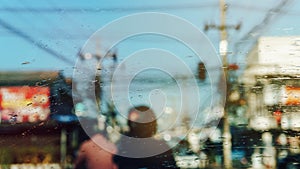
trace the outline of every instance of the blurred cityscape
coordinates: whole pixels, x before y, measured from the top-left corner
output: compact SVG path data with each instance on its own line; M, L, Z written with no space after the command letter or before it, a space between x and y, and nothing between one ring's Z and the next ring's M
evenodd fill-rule
M169 43L168 38L149 35L145 38L135 37L124 47L117 45L110 50L103 49L101 45L106 43L105 38L90 38L86 44L92 43L93 49L89 46L79 47L76 56L76 63L71 61L74 68L71 75L65 70L57 68L54 61L53 68L47 69L38 68L26 69L21 66L30 66L32 61L23 61L20 68L0 70L0 169L36 168L41 169L72 169L81 144L90 138L94 131L107 131L110 142L117 143L122 135L128 131L127 121L128 101L133 105L154 105L153 110L157 113L158 133L154 138L166 141L172 149L178 167L183 169L214 168L289 169L300 168L300 33L293 35L281 33L275 36L270 36L262 31L273 21L276 14L280 14L291 1L283 0L270 7L260 23L256 25L237 42L244 45L232 47L233 36L244 29L247 19L232 25L226 21L231 6L220 0L214 8L220 15L214 24L204 24L200 29L209 37L210 32L216 32L218 41L212 44L218 47L216 52L221 64L215 67L206 61L214 57L212 53L201 57L184 47L177 47L177 42L162 47L167 49L178 50L181 56L178 63L168 59L168 55L162 52L161 56L149 58L148 53L137 53L139 58L129 62L123 50L130 46L132 51L138 51L149 45L157 48L161 47L157 42ZM21 29L9 24L0 15L0 33L7 31L41 49L48 55L52 55L61 62L68 62L73 59L63 57L64 49L58 52L49 48L42 42L37 43ZM158 63L168 65L169 72L157 70L134 71L142 62L146 64ZM0 13L34 10L43 12L48 9L38 7L30 8L4 6L0 8ZM179 67L180 62L189 66L190 74ZM240 52L244 54L244 60L239 58L239 62L233 62L231 57L242 56ZM5 47L5 40L0 39L1 45ZM178 7L166 6L173 10ZM155 105L164 105L161 109ZM234 5L234 0L227 3ZM130 85L125 84L130 79ZM135 54L128 57L134 58ZM92 11L85 9L87 13Z

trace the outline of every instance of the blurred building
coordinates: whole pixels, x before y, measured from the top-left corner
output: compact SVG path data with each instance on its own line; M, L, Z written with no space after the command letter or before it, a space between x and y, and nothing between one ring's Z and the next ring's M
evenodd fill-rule
M253 50L249 52L247 66L241 81L248 87L248 99L249 107L248 112L250 116L250 126L259 129L269 129L274 128L291 129L296 130L300 129L300 81L299 82L300 74L300 69L299 65L300 61L300 36L298 37L263 37L259 39Z
M296 37L261 37L254 48L249 52L247 66L240 80L246 87L246 97L248 105L247 113L249 118L249 129L258 133L258 142L253 144L256 149L255 153L263 156L259 164L252 158L252 164L257 166L262 165L269 167L287 168L288 165L294 165L295 162L299 165L299 161L292 161L300 156L300 143L299 139L300 123L300 69L299 65L300 61L300 36ZM267 143L265 140L266 132L268 135ZM266 158L265 154L268 154L268 159Z

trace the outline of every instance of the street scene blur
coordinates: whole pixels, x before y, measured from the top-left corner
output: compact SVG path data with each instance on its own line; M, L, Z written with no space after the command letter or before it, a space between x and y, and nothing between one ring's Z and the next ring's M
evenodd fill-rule
M95 1L67 1L51 0L47 1L20 0L0 1L0 42L1 50L0 75L0 169L143 169L148 168L213 169L300 169L300 22L296 22L300 14L300 2L295 0L280 0L246 1L230 0L145 1L126 1L118 0L113 2Z

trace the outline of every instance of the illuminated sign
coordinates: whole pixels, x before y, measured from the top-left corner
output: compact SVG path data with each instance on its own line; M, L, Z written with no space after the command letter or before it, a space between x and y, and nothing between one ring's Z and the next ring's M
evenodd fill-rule
M281 102L286 105L300 105L300 87L286 86L282 89L282 97Z
M12 122L16 123L29 122L36 122L45 120L49 117L50 111L50 102L49 98L50 94L50 90L49 87L42 87L20 86L16 86L12 87L0 87L0 104L1 122Z

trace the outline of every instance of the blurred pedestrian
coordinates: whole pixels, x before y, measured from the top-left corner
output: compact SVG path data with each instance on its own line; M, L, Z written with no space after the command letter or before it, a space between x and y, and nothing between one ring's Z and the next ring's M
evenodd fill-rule
M106 138L107 134L105 129L101 132L97 132L88 140L84 141L81 145L79 149L74 168L77 169L117 169L117 167L113 162L113 154L115 154L117 149L115 145Z
M118 147L118 155L114 155L114 161L118 166L119 169L138 169L142 168L149 169L178 169L172 151L168 145L164 141L155 139L153 136L156 134L157 128L157 124L156 117L153 111L149 107L145 106L139 106L133 108L129 110L127 123L129 128L129 132L121 138L120 143Z

